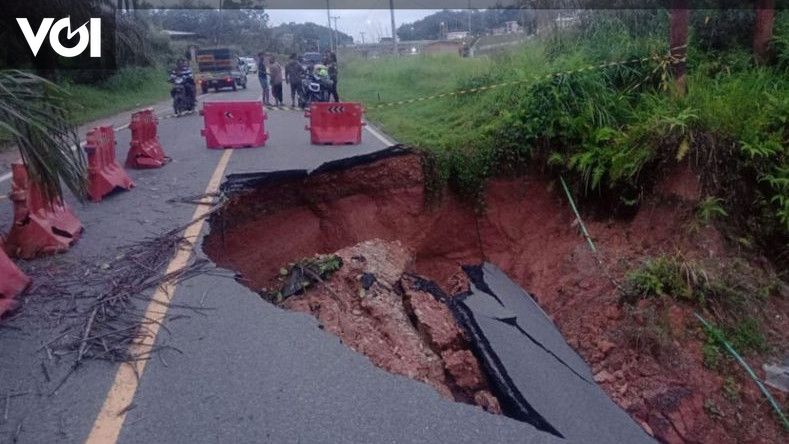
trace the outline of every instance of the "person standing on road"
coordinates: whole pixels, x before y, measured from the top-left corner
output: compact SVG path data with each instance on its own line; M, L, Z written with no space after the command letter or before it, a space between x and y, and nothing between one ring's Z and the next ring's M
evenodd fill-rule
M331 97L333 97L335 102L339 102L339 99L337 89L338 73L337 58L335 52L329 52L328 55L326 64L328 68L329 77L332 82L332 86L329 92Z
M265 54L261 52L258 55L258 76L262 89L262 98L265 105L270 105L269 94L269 89L267 69L266 62Z
M269 70L270 82L273 96L277 106L283 106L283 75L281 66L273 56L270 59L270 65Z
M286 83L288 83L290 88L291 102L291 106L295 108L296 104L295 99L297 91L301 88L301 79L302 69L301 65L297 59L297 55L292 52L290 59L285 68L285 77Z

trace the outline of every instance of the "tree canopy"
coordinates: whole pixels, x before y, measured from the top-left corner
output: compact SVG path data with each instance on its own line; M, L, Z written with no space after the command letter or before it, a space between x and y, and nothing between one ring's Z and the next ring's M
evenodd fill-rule
M473 35L485 34L493 28L501 26L508 21L516 21L522 26L529 26L534 19L534 11L529 9L506 8L498 9L472 10L442 10L415 22L401 25L397 30L397 34L400 40L406 41L413 40L432 40L441 39L447 32L462 31L470 31Z

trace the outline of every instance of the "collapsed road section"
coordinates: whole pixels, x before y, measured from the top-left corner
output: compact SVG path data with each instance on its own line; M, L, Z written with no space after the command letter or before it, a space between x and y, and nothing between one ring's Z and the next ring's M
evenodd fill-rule
M438 205L425 207L425 190L421 156L397 147L377 153L328 163L311 172L301 170L229 176L222 189L228 198L226 206L211 217L211 232L203 243L207 254L220 265L237 271L240 281L282 308L311 314L319 320L322 328L339 337L345 345L368 357L379 368L429 384L447 399L464 402L531 424L538 429L573 442L651 442L651 438L595 384L590 368L568 344L535 301L496 266L486 261L488 257L502 257L510 268L525 253L523 245L494 234L517 231L529 214L507 219L513 226L487 230L483 239L474 210L447 193Z

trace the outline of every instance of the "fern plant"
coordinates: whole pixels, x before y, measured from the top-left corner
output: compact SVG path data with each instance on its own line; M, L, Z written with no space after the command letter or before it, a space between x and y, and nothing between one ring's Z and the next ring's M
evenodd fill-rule
M713 220L729 216L722 204L723 200L717 197L708 196L698 203L696 210L697 217L702 223L706 225L710 224Z

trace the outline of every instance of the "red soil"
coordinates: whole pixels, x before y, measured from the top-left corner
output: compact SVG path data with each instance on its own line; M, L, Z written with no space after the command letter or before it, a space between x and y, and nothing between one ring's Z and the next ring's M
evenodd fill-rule
M546 179L531 177L492 181L487 188L486 210L479 215L447 192L438 207L426 210L420 157L410 154L309 179L299 183L270 186L235 198L224 213L224 222L215 221L203 248L219 265L238 270L255 291L270 286L283 264L318 253L328 253L370 239L398 240L416 253L411 271L433 279L450 292L463 285L458 273L460 265L488 260L495 263L538 300L571 344L591 366L601 387L650 433L665 442L778 442L785 438L771 412L746 376L734 376L742 395L736 402L722 396L723 376L702 366L703 336L688 306L673 305L665 309L671 328L671 352L667 357L645 352L623 333L646 322L641 315L627 317L618 302L618 292L607 275L618 280L644 257L681 251L687 258L725 258L727 253L719 234L713 228L687 229L699 191L691 170L678 170L673 179L657 187L658 195L642 207L631 220L584 220L600 252L601 266L589 250L561 193ZM787 304L769 308L778 314L774 328L782 339L787 340ZM759 373L761 362L751 362Z
M447 305L436 300L431 294L419 289L414 277L403 274L412 261L411 252L397 241L387 242L375 239L351 246L334 253L342 260L342 267L319 285L307 289L304 294L287 298L282 304L284 308L311 314L319 320L323 328L341 338L346 346L367 356L375 365L392 373L405 376L427 383L448 399L478 405L493 413L502 413L498 401L490 391L481 367ZM375 277L366 287L362 282L365 275Z

